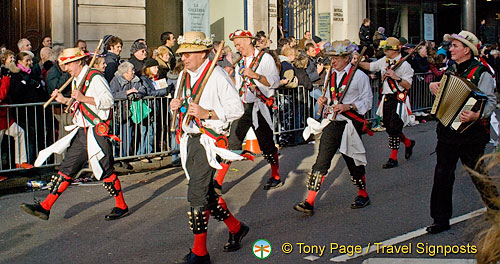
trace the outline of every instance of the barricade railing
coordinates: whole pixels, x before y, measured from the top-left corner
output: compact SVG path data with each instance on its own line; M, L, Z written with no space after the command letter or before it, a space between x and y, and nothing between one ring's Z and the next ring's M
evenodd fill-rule
M170 142L175 139L175 135L168 130L171 118L168 109L170 99L163 97L146 97L141 100L116 100L113 109L113 120L109 131L120 138L123 142L113 142L113 149L115 160L123 160L135 158L150 158L171 154ZM7 112L7 123L16 122L7 129L0 130L1 152L0 172L20 170L16 165L25 162L33 164L37 156L38 152L69 133L63 127L72 124L72 114L65 114L63 106L57 103L53 103L43 110L43 103L32 104L0 105L0 113ZM320 92L321 87L316 87L312 90L308 90L301 86L292 89L286 88L276 89L272 116L274 125L273 130L279 141L281 136L294 133L298 137L306 125L307 117L314 117L317 111L315 107L316 100L311 94ZM429 82L438 80L430 73L415 74L409 96L412 111L423 111L431 108L434 99L429 90ZM370 79L374 97L372 109L365 115L369 119L375 119L380 92L380 82L378 78ZM52 166L57 165L62 161L63 155L53 155L42 166Z
M0 114L3 112L7 120L8 128L0 131L0 151L1 155L0 166L0 172L8 172L22 169L20 165L24 163L33 164L39 152L70 132L64 130L65 126L72 125L73 114L64 114L64 106L58 103L53 103L43 110L43 102L40 103L22 104L0 105ZM146 97L140 100L116 100L112 111L113 117L109 133L121 138L122 142L113 141L113 154L116 160L122 160L136 158L151 158L169 154L172 135L169 128L170 116L168 109L169 99L165 97ZM44 163L43 167L59 165L65 155L54 154Z

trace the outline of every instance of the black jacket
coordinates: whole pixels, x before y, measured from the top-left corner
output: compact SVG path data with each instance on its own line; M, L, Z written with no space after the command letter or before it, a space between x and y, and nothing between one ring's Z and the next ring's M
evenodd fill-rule
M107 80L109 84L113 78L115 73L117 70L120 63L119 64L120 57L114 53L110 52L108 52L107 54L106 52L105 58L106 66L104 74L106 80Z
M133 55L131 55L131 58L127 61L134 65L134 71L136 76L140 77L142 75L142 71L144 64L144 60L139 60Z
M368 46L373 43L372 42L371 36L370 27L368 27L363 24L362 24L360 28L359 35L360 40L360 44L364 46Z

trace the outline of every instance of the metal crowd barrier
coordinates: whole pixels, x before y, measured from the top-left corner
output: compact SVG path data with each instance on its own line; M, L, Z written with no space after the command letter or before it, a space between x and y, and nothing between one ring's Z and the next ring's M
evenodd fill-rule
M113 142L113 148L115 160L123 160L137 158L151 158L164 155L169 155L171 151L170 144L175 136L169 131L170 117L168 110L170 99L163 97L145 97L142 101L120 100L115 101L113 112L113 121L110 128L111 133L119 137L123 142ZM39 151L50 145L69 133L63 127L72 124L72 115L64 113L64 107L57 103L52 103L48 108L44 110L41 102L32 104L0 105L0 110L7 110L7 124L13 119L20 126L8 131L4 130L0 132L1 150L0 172L21 170L15 166L24 162L20 154L24 146L26 150L26 162L33 164ZM314 107L316 100L310 95L314 90L308 91L302 86L293 89L281 88L276 90L273 112L274 133L278 141L290 134L290 138L299 138L306 125L307 117L314 117L316 111ZM432 74L415 74L411 89L409 93L412 111L422 111L432 108L433 97L429 91L428 86L430 81L436 81ZM380 87L379 78L371 79L371 84L374 97L372 109L366 115L368 119L375 119ZM53 155L42 166L52 166L57 165L61 162L64 155ZM24 145L21 140L13 140L17 138L25 137ZM287 142L294 145L300 142ZM135 109L132 114L131 107Z
M123 100L116 100L113 109L113 117L110 129L110 133L119 137L123 142L113 141L113 149L115 160L123 160L135 158L151 158L170 154L171 135L169 125L171 117L167 109L170 99L163 97L146 97L139 101ZM7 111L7 123L14 121L18 125L9 130L0 131L1 150L0 173L19 170L16 165L25 162L33 164L39 152L61 138L68 134L64 127L72 124L73 115L64 113L64 106L58 103L52 103L44 110L43 103L0 105L0 110ZM43 165L43 167L59 165L65 155L56 155L51 156ZM26 160L21 156L25 152ZM15 140L24 138L24 145L22 140Z

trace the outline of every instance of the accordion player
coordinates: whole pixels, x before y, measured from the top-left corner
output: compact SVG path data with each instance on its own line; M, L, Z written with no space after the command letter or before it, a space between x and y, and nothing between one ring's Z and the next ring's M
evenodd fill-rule
M481 115L485 104L487 100L487 96L478 89L473 83L466 79L449 73L446 73L441 80L437 94L430 113L435 116L444 126L461 133L471 126L475 121L465 123L461 122L459 116L461 112L469 110L477 112Z

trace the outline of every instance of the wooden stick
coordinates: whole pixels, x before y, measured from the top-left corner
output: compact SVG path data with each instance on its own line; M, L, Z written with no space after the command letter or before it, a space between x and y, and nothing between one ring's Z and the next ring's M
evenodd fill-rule
M354 74L355 76L355 71L356 71L358 67L360 62L362 59L367 48L368 47L364 46L357 60L355 65L353 66L354 68L352 74L350 75L343 92L342 93L342 94L338 101L338 104L341 104L342 101L345 96L352 81ZM333 115L333 120L335 120L338 112L335 112Z
M81 91L85 82L85 80L90 71L94 64L98 53L102 44L103 40L104 39L100 39L96 49L95 48L94 54L86 72L83 79L82 78L81 82L78 87L78 91ZM70 99L68 106L66 107L64 111L65 113L69 113L71 109L71 105L73 104L74 100L75 99L71 98Z
M60 93L71 83L74 78L72 77L70 77L58 90L59 94ZM44 110L56 97L56 96L52 96L43 106Z
M182 94L182 90L180 89L183 89L184 83L187 77L187 70L184 70L184 72L181 79L180 85L178 88L178 92L175 98L176 99L180 99ZM171 132L175 132L176 131L176 127L175 123L179 110L180 109L177 109L173 111L173 114L170 126L170 130Z
M223 48L219 48L217 52L207 72L207 74L202 83L199 89L200 89L195 98L194 101L195 104L198 104L201 98L204 88L210 77L216 64L217 64L217 59L219 58ZM192 115L188 115L186 122L186 126L187 125L192 121L193 117ZM223 47L224 47L224 41L221 41L220 45L218 46Z
M328 82L330 78L330 75L332 67L330 67L327 72L325 78L322 94L322 97L324 97L326 93L327 89ZM318 109L317 115L322 115L322 113L324 109L325 105L324 106Z
M408 54L395 64L394 66L390 69L394 71L398 69L403 63L405 61L416 52L417 52L420 47L425 44L425 41L421 41L415 48L412 52ZM384 75L381 83L383 84L387 77L387 75Z

